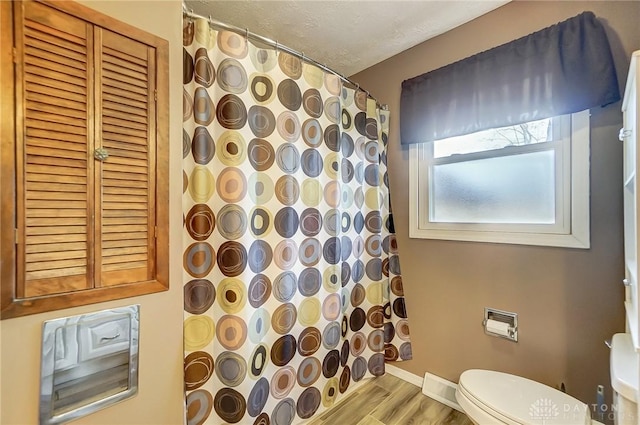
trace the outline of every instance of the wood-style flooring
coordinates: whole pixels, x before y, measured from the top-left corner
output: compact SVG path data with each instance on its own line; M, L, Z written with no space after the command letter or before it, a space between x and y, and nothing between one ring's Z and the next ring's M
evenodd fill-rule
M448 424L453 425L472 425L471 421L465 415L422 394L421 388L387 373L383 376L375 378L364 384L339 403L323 413L319 417L308 423L308 425L415 425L419 424L430 425Z

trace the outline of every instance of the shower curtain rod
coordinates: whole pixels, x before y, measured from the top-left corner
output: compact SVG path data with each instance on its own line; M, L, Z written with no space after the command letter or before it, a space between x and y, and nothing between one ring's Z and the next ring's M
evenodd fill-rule
M359 84L354 82L347 77L334 70L326 65L320 63L304 55L304 52L299 52L287 46L280 44L276 39L275 41L260 35L251 32L246 28L241 28L236 26L212 19L210 15L207 17L196 13L183 3L182 6L183 10L183 14L191 18L198 18L207 20L210 25L216 27L243 35L248 39L251 38L267 45L274 47L276 51L280 50L298 57L302 60L312 64L326 71L335 75L345 82L346 82L365 92L367 96L375 100L377 105L383 110L388 110L388 105L378 103L377 99L370 94L366 89L362 88Z

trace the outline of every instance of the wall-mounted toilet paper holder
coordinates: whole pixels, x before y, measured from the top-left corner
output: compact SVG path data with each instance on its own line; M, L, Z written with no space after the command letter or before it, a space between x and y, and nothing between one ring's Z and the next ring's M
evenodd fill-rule
M500 337L515 342L518 340L518 332L517 313L509 312L485 307L484 312L484 319L482 323L484 331L487 335Z

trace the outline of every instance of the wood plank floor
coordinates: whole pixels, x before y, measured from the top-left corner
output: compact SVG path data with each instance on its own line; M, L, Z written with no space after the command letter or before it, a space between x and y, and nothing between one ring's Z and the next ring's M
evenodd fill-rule
M465 415L422 394L421 388L387 373L381 377L375 378L364 384L338 404L323 413L319 417L308 423L308 425L416 425L420 424L429 425L472 425L471 421Z

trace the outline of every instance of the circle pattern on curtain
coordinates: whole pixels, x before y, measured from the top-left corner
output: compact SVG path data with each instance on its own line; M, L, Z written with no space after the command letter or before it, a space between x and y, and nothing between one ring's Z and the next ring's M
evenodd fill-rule
M329 407L357 381L384 373L385 362L412 358L409 331L392 216L389 205L386 151L389 112L380 110L365 92L347 87L335 76L284 52L257 47L238 34L210 29L206 20L184 21L183 56L183 254L186 417L188 425L229 423L287 425L307 419Z

